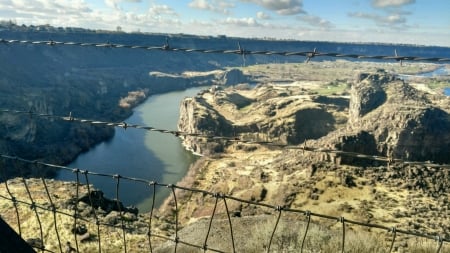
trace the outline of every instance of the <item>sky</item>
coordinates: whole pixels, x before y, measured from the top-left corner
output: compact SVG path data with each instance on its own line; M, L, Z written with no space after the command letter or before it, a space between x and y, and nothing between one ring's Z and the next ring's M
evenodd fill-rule
M366 42L397 43L427 45L450 46L450 0L444 0L164 0L0 0L0 20L12 20L18 24L35 25L48 24L59 27L79 27L92 29L121 30L127 32L149 32L173 34L178 33L201 35L222 35L239 37L285 39L315 41Z

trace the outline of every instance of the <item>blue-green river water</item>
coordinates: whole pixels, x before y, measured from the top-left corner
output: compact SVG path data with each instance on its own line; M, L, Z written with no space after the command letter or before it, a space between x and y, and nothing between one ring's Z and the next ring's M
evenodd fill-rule
M193 154L185 150L181 144L181 140L173 135L131 128L124 129L118 127L113 138L94 147L87 152L82 154L72 163L67 166L95 172L109 174L119 174L123 176L147 179L161 183L177 183L186 173L188 168L196 158ZM161 129L176 130L176 126L179 116L179 106L183 98L195 96L202 88L191 88L189 89L150 96L144 103L135 108L132 116L124 121L130 124L136 124L155 127ZM121 180L119 186L119 199L126 205L136 205L141 212L149 211L152 203L152 187L141 183ZM89 181L94 187L103 191L108 198L116 198L116 183L115 179L89 175ZM171 192L167 188L157 187L156 202L157 207ZM70 181L76 181L76 174L66 171L61 171L56 179ZM80 180L85 184L84 175L80 175Z

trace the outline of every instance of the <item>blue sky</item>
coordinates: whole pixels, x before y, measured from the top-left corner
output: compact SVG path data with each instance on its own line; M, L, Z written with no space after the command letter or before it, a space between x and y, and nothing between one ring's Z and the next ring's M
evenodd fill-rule
M145 32L197 34L201 35L221 35L249 37L306 40L405 43L412 44L450 46L450 0L225 0L78 0L0 0L0 20L13 20L19 24L35 25L48 24L56 26L73 26L86 28L116 30L119 25L123 31L130 32L138 31Z

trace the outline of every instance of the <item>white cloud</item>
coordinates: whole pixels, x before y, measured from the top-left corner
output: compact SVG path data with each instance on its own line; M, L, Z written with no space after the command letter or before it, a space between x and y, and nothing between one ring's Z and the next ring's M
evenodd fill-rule
M168 2L164 4L155 4L163 0L99 0L104 2L108 1L109 7L102 6L97 9L91 0L0 0L1 20L12 20L19 24L36 25L49 24L55 26L85 27L86 28L115 30L117 26L121 26L123 30L129 32L133 31L175 33L186 33L204 35L225 34L229 36L248 37L267 37L283 39L321 40L344 41L389 42L427 44L434 44L450 46L450 39L448 25L444 24L438 27L429 27L425 29L425 25L418 21L413 20L415 12L404 11L400 8L415 1L410 0L371 1L372 5L382 10L367 10L367 12L355 12L347 14L352 18L355 25L351 27L337 27L324 17L305 14L301 0L190 0L183 3L189 3L192 8L230 15L206 15L214 18L205 19L201 17L186 17L175 11ZM254 8L253 16L236 17L231 15L239 7L240 1L255 4L262 8ZM370 20L374 25L368 25L360 20ZM282 17L276 16L292 14L292 17ZM205 14L196 12L200 15Z
M174 16L178 16L178 15L172 8L167 5L152 5L149 9L149 14L157 16L165 15Z
M234 18L228 17L225 21L224 23L239 26L250 27L254 27L261 26L255 19L251 17L247 18Z
M406 5L415 3L415 0L372 0L372 4L373 6L378 8L393 7L400 7Z
M213 12L225 14L229 14L231 8L234 8L234 4L229 2L230 1L216 0L193 0L187 5L192 8L211 11Z
M390 13L389 15L385 16L375 14L358 12L355 12L347 14L351 17L366 19L372 20L373 21L379 25L380 25L386 26L387 25L393 28L396 28L396 26L401 25L405 25L406 23L406 18L399 13Z
M281 15L295 15L297 14L304 13L303 7L302 0L240 0L243 2L250 2L261 6L269 10L274 11L278 14Z
M258 12L257 12L256 16L259 20L260 19L264 20L271 19L271 16L264 12L260 11Z
M139 3L143 0L104 0L105 5L113 9L117 10L121 10L121 8L119 4L122 2L137 3Z
M9 15L17 17L19 20L23 18L30 17L30 18L34 17L38 19L42 17L47 19L58 18L62 15L66 15L66 19L75 16L82 17L84 14L92 12L92 11L84 1L85 0L62 0L58 1L48 0L35 0L31 1L19 0L0 0L0 8L3 10L7 10Z
M329 29L333 27L334 27L330 22L317 16L309 15L301 15L297 17L297 19L306 23L311 26L316 27L318 27L324 29Z

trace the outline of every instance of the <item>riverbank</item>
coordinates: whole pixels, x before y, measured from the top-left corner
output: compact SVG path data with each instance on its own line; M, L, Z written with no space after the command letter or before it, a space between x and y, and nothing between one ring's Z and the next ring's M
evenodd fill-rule
M138 178L142 178L162 183L172 184L180 180L185 174L189 166L196 158L182 147L178 138L169 134L130 128L125 130L121 128L116 128L116 132L113 138L99 144L82 154L68 166L109 174L113 173ZM129 124L134 124L148 126L158 129L175 130L179 116L180 102L184 97L195 96L207 85L225 86L247 81L241 71L234 69L220 70L212 72L189 72L178 75L159 73L150 73L152 83L157 83L163 86L172 87L170 91L159 94L143 90L128 93L128 95L120 100L119 105L127 109L132 109L133 115L127 119L121 120ZM126 205L136 205L143 212L149 211L152 205L152 189L144 185L125 183L121 188L120 195ZM106 196L112 198L116 195L114 184L111 180L99 177L90 178L90 183L104 192ZM57 178L61 180L74 180L74 174L67 171L61 171ZM156 207L170 194L165 191L158 191L156 195Z

